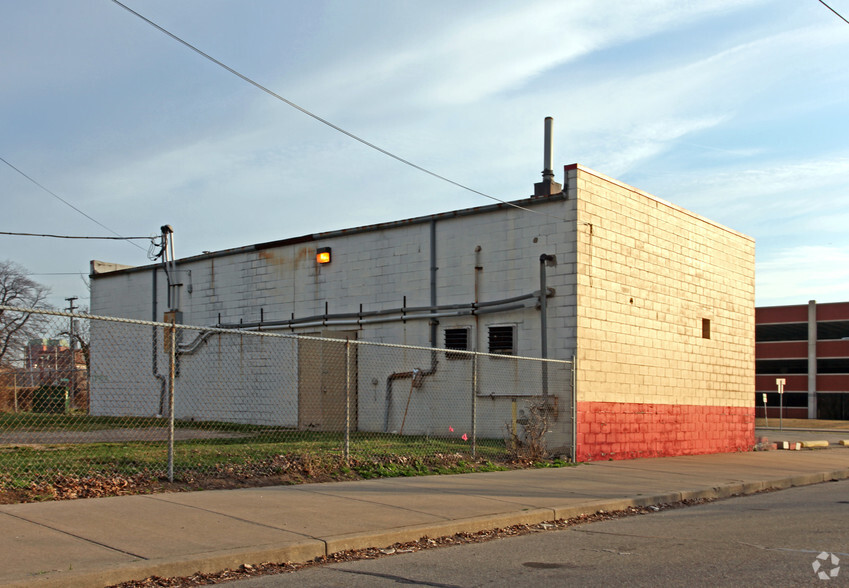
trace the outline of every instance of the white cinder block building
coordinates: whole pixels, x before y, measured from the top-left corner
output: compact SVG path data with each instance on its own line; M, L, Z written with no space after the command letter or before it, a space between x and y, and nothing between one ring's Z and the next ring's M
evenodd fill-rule
M752 447L754 436L754 241L746 236L579 165L566 165L563 191L514 202L526 210L499 204L259 244L186 258L177 261L182 289L180 306L183 324L274 327L297 333L316 333L398 344L458 348L540 358L545 344L549 359L577 359L575 379L577 426L574 451L579 460L735 451ZM162 265L118 269L92 261L92 314L161 321L167 295ZM297 427L310 418L292 394L285 411L275 410L280 388L305 386L292 371L273 364L255 342L245 343L244 357L253 364L252 383L229 390L229 406L218 409L238 416L240 407L267 398L267 423ZM400 400L382 410L393 367L372 365L363 356L357 369L359 430L397 429ZM134 414L157 414L159 406L157 375L142 370L126 380L138 391ZM200 394L215 374L186 360L181 367L183 395ZM92 414L116 414L112 384L94 379L91 392ZM493 411L491 436L504 435L502 416L510 405L493 401L487 410ZM523 385L505 376L490 386L507 397ZM431 411L451 410L452 398L437 398L417 403ZM551 290L543 318L539 302L542 275ZM139 361L150 365L151 341L139 343ZM461 362L445 362L439 377L450 378ZM331 263L318 264L315 253L329 249ZM192 418L221 418L220 414L191 414ZM279 422L273 414L290 414L290 422ZM212 343L197 353L217 353ZM104 349L99 360L115 363ZM98 368L93 335L93 373ZM558 442L573 445L571 432Z

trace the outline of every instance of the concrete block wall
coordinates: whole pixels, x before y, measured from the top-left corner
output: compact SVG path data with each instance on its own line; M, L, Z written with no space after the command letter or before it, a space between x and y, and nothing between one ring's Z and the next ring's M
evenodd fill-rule
M175 389L175 416L180 419L233 422L280 426L298 426L298 376L297 343L295 339L271 338L235 334L212 335L194 354L179 356ZM91 320L91 390L96 391L90 402L90 414L101 416L152 416L165 414L162 403L163 382L154 375L154 362L158 374L165 378L169 368L168 359L163 349L163 330L156 328L157 345L154 357L152 338L153 327ZM180 331L183 342L189 342L197 335L198 331Z
M567 169L569 183L577 184L578 304L578 451L580 459L602 459L727 451L750 448L754 441L754 240L631 187L576 165ZM703 321L709 321L709 338L703 337Z
M430 223L426 220L333 233L178 261L183 323L202 326L225 323L266 321L339 313L378 310L406 306L430 305ZM573 192L568 199L539 200L527 205L534 213L501 206L482 213L435 215L437 304L460 304L506 298L539 291L540 254L555 254L558 264L546 269L547 286L557 291L548 302L549 357L571 359L575 348L576 286L575 204ZM231 410L238 421L268 423L243 408L249 401L273 408L282 394L272 386L226 384L229 391L216 389L216 397L231 396L233 401L216 400L215 408L200 409L199 399L215 386L215 348L210 343L182 362L180 387L184 400L177 405L178 415L221 420ZM157 272L157 316L160 321L166 307L166 279L162 270L150 267L97 275L92 286L92 313L102 315L151 320L153 271ZM415 396L418 400L404 427L411 432L438 433L433 422L470 421L471 398L445 362ZM540 316L533 299L524 308L496 314L439 318L436 346L444 347L444 328L469 326L471 349L486 351L489 325L516 325L517 354L532 357L540 355ZM360 429L382 432L385 424L385 381L392 372L429 368L429 355L425 360L388 360L368 368L361 359L358 372ZM511 402L500 394L535 394L517 374L490 385L485 374L479 383L495 396L481 403L479 421L482 435L503 436L511 417ZM431 344L428 320L410 320L360 326L358 340L424 346ZM317 247L331 247L333 261L324 267L316 264L314 258ZM158 403L159 383L149 370L140 377ZM101 387L114 402L98 405L102 415L115 409L119 397ZM294 330L298 333L333 335L331 329L313 327ZM280 374L280 387L297 384L291 370ZM120 357L102 356L111 366L124 364ZM390 425L399 420L396 401L391 408ZM286 413L297 415L297 408L285 401ZM399 396L409 381L395 382ZM150 335L143 335L139 344L150 346ZM341 331L358 330L355 325L336 327ZM150 366L150 347L144 360ZM143 414L152 414L147 402Z
M93 320L90 323L91 350L90 379L90 394L89 410L92 415L113 416L153 416L161 413L161 384L152 374L153 365L152 328ZM160 365L166 366L164 359L160 355Z
M213 335L195 354L180 356L180 372L175 389L175 415L181 419L246 423L271 426L298 427L298 378L297 343L295 339L261 337L250 335Z

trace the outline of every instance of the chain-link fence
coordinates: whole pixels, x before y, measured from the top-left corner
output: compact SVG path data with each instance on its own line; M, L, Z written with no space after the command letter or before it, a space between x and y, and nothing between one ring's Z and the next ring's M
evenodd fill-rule
M547 455L571 457L574 420L572 362L373 343L341 338L198 327L1 307L0 313L33 313L47 338L30 340L21 349L7 351L0 368L0 486L34 484L58 475L142 475L187 481L209 478L249 478L279 476L294 468L330 460L349 468L413 464L429 458L504 461L523 456L534 459Z

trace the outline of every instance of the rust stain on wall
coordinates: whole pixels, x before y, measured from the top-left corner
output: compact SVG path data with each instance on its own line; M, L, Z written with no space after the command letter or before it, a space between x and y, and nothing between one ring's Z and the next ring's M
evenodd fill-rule
M311 259L314 250L306 246L301 246L296 249L293 256L290 249L281 250L277 249L268 249L257 251L258 258L264 260L268 266L274 269L275 274L279 277L284 277L290 274L296 270L305 262Z
M305 246L298 248L295 257L295 262L296 266L302 262L306 261L312 258L314 253L314 249Z

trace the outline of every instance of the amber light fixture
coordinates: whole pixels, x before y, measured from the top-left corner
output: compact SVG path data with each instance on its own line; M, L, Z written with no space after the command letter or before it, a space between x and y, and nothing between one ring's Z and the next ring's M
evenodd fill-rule
M319 264L326 264L330 263L331 259L331 248L327 247L323 247L316 250L316 262Z

